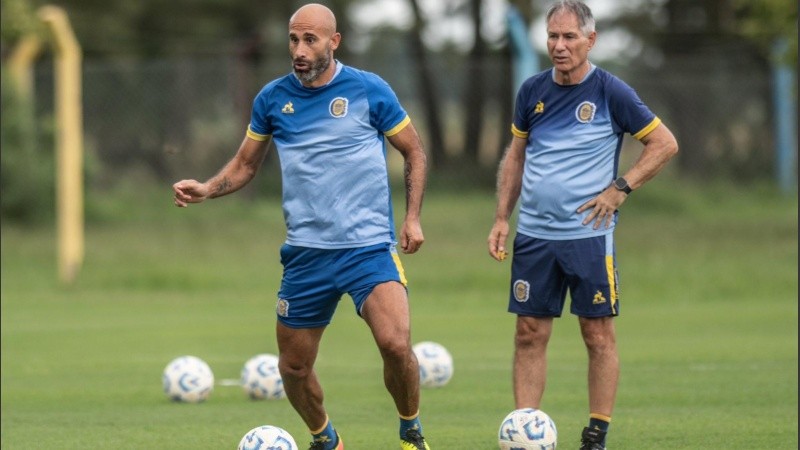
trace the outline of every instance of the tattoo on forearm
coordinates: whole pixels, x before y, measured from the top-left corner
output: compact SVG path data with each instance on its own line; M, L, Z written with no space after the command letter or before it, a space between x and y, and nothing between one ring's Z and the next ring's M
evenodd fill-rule
M221 195L227 192L231 185L230 181L227 177L223 177L220 181L216 188L215 193L217 195Z
M404 178L405 182L406 194L406 208L408 208L408 204L410 196L413 190L412 182L411 177L412 168L410 163L406 162L405 165Z

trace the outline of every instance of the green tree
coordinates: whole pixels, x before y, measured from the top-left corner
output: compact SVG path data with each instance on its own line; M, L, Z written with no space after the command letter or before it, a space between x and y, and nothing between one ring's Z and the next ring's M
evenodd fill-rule
M774 46L779 40L788 44L787 51L781 56L786 59L783 62L795 67L798 62L798 6L796 0L761 0L757 2L746 0L734 0L734 5L736 16L736 27L739 34L753 41L764 55L771 55Z
M3 59L15 42L17 42L24 35L38 30L39 24L34 12L33 7L29 0L2 0L0 3L0 37L3 47Z
M52 129L40 125L51 121L36 122L32 102L21 93L16 87L4 69L2 75L0 102L2 110L2 121L0 121L0 183L0 218L30 222L37 222L53 217L55 180L54 156L52 149ZM46 140L50 145L36 145Z

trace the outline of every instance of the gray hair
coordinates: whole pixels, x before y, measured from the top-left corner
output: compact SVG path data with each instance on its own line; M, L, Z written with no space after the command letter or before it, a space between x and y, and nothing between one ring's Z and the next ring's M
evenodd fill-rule
M595 31L595 20L590 8L587 5L580 1L574 0L559 0L550 7L546 14L546 21L548 24L553 15L560 12L568 12L574 14L578 20L579 27L584 35L587 36Z

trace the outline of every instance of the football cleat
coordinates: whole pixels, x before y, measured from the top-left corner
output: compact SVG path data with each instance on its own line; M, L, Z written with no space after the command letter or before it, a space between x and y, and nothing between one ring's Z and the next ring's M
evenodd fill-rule
M582 431L581 445L579 450L605 450L605 448L602 444L606 434L604 431L587 427Z
M401 450L430 450L430 448L426 442L424 438L417 429L413 428L406 431L405 436L401 440L400 446Z
M326 450L325 442L316 440L310 444L309 450ZM337 432L337 443L333 450L344 450L344 446L343 442L341 438Z

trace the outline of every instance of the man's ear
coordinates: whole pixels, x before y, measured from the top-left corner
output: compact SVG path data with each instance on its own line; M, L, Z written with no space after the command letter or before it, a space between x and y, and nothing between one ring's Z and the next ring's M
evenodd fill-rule
M341 33L337 32L332 35L331 40L331 49L335 51L338 47L341 41Z

